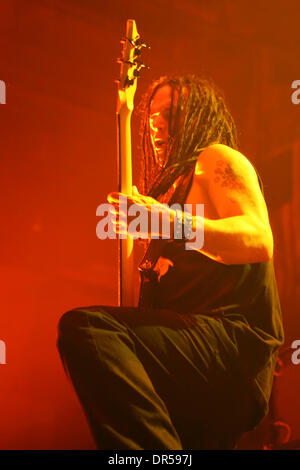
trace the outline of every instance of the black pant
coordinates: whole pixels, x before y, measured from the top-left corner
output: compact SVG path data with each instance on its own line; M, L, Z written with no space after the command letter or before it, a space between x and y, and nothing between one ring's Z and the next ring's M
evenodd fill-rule
M247 426L247 422L253 406L253 400L241 372L239 351L234 339L234 334L221 317L200 315L183 315L167 310L154 310L143 314L136 308L93 306L73 310L63 315L59 324L58 348L67 371L72 381L87 417L98 449L229 449L234 447L238 439Z

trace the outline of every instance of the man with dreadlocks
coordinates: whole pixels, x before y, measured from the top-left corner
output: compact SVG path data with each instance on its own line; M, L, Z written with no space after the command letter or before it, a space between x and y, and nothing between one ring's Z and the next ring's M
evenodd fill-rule
M136 189L127 202L137 204L150 212L152 205L159 207L171 222L170 239L152 240L140 265L143 277L138 308L98 306L75 309L66 313L60 320L58 345L61 355L85 412L99 449L233 449L243 432L253 429L267 412L277 351L283 340L281 313L273 267L273 239L259 178L252 164L238 151L235 125L221 95L211 83L193 76L179 77L162 77L152 85L143 101L142 136L143 165L141 195ZM171 203L191 204L192 213L180 213L182 225L191 222L194 232L204 226L204 243L201 248L186 250L185 239L174 239L174 229L179 214L170 207ZM118 193L111 193L108 198L119 212ZM204 216L199 216L193 210L196 204L204 204ZM125 229L116 223L117 233Z

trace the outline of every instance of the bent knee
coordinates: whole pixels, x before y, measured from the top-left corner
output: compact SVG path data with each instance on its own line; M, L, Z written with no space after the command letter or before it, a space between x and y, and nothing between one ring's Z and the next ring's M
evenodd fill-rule
M96 327L97 329L102 328L106 328L108 323L114 322L110 313L109 312L110 307L104 306L92 306L86 307L73 309L63 314L59 320L58 325L58 333L59 337L68 337L75 332L83 331L87 328L91 328Z
M68 362L68 357L72 357L77 351L81 351L83 346L89 337L89 331L90 325L87 312L80 308L68 311L61 316L58 323L57 332L57 340L56 344L60 354L63 359L63 362Z
M77 328L78 324L78 319L80 310L76 309L68 311L61 316L58 323L58 332L59 336L63 336L68 332L72 330Z

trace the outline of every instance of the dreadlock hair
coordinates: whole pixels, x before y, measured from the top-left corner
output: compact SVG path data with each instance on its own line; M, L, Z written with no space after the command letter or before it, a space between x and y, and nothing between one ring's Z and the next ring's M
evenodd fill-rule
M140 130L142 157L141 185L143 193L157 199L168 191L179 176L183 175L196 161L201 150L214 143L220 143L236 149L238 148L236 127L232 117L225 104L224 99L221 93L212 82L194 75L176 76L164 76L153 82L143 97L139 107L142 116ZM149 118L151 102L157 90L168 84L171 88L171 103L169 117L169 141L166 147L165 163L161 168L156 161L153 147L151 142Z

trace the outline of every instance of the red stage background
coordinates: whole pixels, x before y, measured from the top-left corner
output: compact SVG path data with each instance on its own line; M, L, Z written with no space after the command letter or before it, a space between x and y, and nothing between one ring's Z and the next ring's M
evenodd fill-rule
M292 82L300 78L299 2L295 0L233 2L229 0L140 0L104 2L100 0L0 0L0 79L6 83L6 104L0 105L0 125L1 147L0 159L1 255L0 263L1 293L0 339L6 344L6 364L0 364L1 390L0 449L94 449L94 444L75 394L63 371L56 348L56 330L59 317L72 307L95 304L116 304L117 286L117 245L115 241L101 241L96 238L96 208L117 185L115 114L116 86L114 82L119 73L120 39L124 33L127 18L134 18L143 37L152 47L143 55L150 68L139 81L137 101L152 79L169 72L191 72L211 77L224 91L238 127L241 151L256 164L264 180L276 245L276 266L286 331L286 347L300 337L299 302L300 287L299 262L300 258L299 225L300 193L298 184L300 176L300 106L292 103ZM300 367L288 360L277 390L278 417L292 426L292 439L300 439L300 407L297 395L300 385ZM135 113L133 126L134 183L138 183L138 121Z

